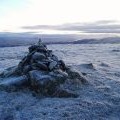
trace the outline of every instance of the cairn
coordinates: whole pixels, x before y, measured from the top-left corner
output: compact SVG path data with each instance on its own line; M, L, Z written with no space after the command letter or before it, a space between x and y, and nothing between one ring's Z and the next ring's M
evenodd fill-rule
M64 84L67 79L75 79L76 77L81 81L83 82L86 81L82 76L75 72L69 69L65 64L63 60L59 60L57 56L53 54L52 50L47 49L47 46L41 42L41 38L38 43L38 44L30 46L28 49L29 49L29 53L22 59L18 65L18 66L11 68L7 69L6 71L1 74L1 78L3 78L2 82L0 82L0 89L3 88L9 90L9 91L15 89L15 90L22 87L29 86L29 88L37 92L37 93L41 93L44 95L48 96L67 97L76 97L77 95L75 94L62 89L60 87L61 84Z

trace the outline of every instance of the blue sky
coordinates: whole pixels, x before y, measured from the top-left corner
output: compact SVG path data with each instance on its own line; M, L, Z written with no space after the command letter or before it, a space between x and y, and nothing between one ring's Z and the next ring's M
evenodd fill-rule
M52 29L50 30L51 27L46 27L50 29L43 28L35 29L23 29L25 25L26 26L36 26L43 25L52 26L56 26L56 25L60 27L60 25L64 26L64 24L75 24L73 25L80 23L79 27L82 23L84 26L87 25L93 24L97 21L108 21L108 23L106 22L107 26L110 23L111 27L115 29L116 29L116 28L112 26L116 24L118 25L120 20L120 16L119 13L120 9L119 5L120 1L118 0L0 0L0 32L27 32L25 31L32 32L30 31L37 32L35 31L42 32L49 32L53 33L56 31L62 32L62 29L61 31L57 29ZM68 29L64 32L70 31L68 32L75 32L75 29L74 31ZM97 26L98 30L102 27ZM115 22L109 22L110 21L117 21ZM117 29L119 32L118 27Z
M17 10L24 8L27 3L27 1L25 0L0 0L0 17L2 17L7 14L9 14L10 11Z

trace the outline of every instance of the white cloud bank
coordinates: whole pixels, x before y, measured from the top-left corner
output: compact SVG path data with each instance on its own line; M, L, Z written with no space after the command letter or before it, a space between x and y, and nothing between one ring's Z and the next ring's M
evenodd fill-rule
M0 14L0 31L14 31L12 32L19 31L25 31L24 29L20 29L21 26L25 26L42 25L58 25L66 23L72 23L81 22L79 23L87 22L91 22L103 20L113 20L120 21L120 17L119 13L120 9L119 4L120 6L120 1L118 0L23 0L25 1L25 5L23 7L21 4L21 8L18 4L15 4L19 6L19 8L18 10L16 6L14 9L9 10L9 8L7 12L2 12L3 8L3 7L1 7ZM5 9L7 9L5 5L4 8Z

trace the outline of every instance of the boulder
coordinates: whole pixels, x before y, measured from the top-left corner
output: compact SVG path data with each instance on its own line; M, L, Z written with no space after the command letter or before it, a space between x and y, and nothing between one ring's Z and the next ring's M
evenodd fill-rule
M12 77L3 79L0 83L0 89L2 90L3 89L8 91L15 90L16 90L24 86L28 86L29 84L27 76L23 75L24 76Z
M60 69L56 69L52 72L56 75L58 75L59 74L65 77L66 79L68 77L68 73L63 71Z
M46 64L43 63L45 62L37 62L37 64L36 64L39 69L41 70L48 71L48 68Z
M52 54L51 59L58 62L58 57Z
M73 80L77 79L82 83L88 83L85 77L80 73L75 70L71 69L72 68L67 68L66 72L68 73L68 78Z
M63 60L59 60L58 62L61 69L64 71L66 70L66 66Z
M49 93L53 92L55 89L57 85L58 87L58 83L55 81L54 77L51 76L46 74L39 71L33 70L35 71L30 71L29 73L31 86L33 90L38 91L36 92L44 93L44 95L45 95L49 94L47 93L49 90Z
M52 94L59 85L64 83L66 78L62 75L59 74L55 75L56 74L52 75L54 74L50 74L43 72L45 73L35 70L29 72L30 80L30 81L32 88L39 89L42 93L46 91L50 94L51 93Z
M40 60L38 61L45 59L46 59L46 57L43 53L35 52L32 57L32 59L36 61L36 60Z
M12 67L11 67L7 69L1 73L0 77L5 78L12 76L18 75L17 74L17 70L16 72L17 68L16 66Z
M51 72L48 74L56 79L58 84L63 84L68 77L67 73L65 73L61 71L61 73L59 70L55 70Z
M24 74L27 74L31 69L32 71L32 69L31 65L26 65L28 66L24 66L23 71Z
M47 56L50 57L52 57L53 53L52 55L52 50L48 50L47 52Z
M34 51L35 51L38 46L37 45L33 45L28 48L29 49L29 53L33 52Z
M33 70L29 72L30 81L32 86L42 86L45 84L43 83L48 79L42 79L44 78L48 78L48 77L45 72L42 72L37 70ZM39 84L40 85L38 85L38 84ZM45 81L44 81L44 80L45 80Z
M57 67L57 63L58 64L56 61L52 61L51 63L50 61L49 68L50 72L51 71L56 67Z

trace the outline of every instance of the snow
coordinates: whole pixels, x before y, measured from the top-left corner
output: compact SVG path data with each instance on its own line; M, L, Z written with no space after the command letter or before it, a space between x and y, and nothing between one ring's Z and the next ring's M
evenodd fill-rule
M35 96L32 91L27 90L22 90L14 92L10 92L0 91L0 120L57 120L112 120L119 120L120 118L120 72L119 68L120 64L120 44L98 44L94 45L90 44L82 45L77 44L75 45L71 44L67 45L49 45L48 48L54 51L54 52L59 58L64 60L66 64L71 66L85 74L87 79L89 83L88 85L77 85L71 84L71 90L79 94L79 98L44 98L40 96ZM4 48L0 48L0 72L7 68L13 66L17 65L20 60L27 52L27 47L8 47Z

